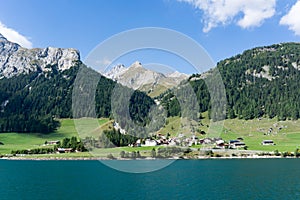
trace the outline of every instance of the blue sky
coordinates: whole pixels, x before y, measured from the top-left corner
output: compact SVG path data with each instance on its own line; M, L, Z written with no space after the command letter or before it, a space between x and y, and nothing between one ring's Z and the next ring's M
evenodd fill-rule
M187 35L203 46L215 62L242 52L249 48L283 42L300 42L300 2L296 0L253 0L249 1L225 0L136 0L125 1L119 0L102 0L98 1L88 0L84 1L58 0L45 1L35 0L22 1L18 0L0 0L0 32L9 39L14 40L27 47L45 47L50 46L67 48L71 47L79 50L83 60L90 51L101 42L115 34L134 28L149 27L161 27L175 30ZM193 73L192 69L182 67L185 63L167 56L148 54L144 53L134 54L122 60L126 66L137 60L143 63L161 63L174 66L180 72Z

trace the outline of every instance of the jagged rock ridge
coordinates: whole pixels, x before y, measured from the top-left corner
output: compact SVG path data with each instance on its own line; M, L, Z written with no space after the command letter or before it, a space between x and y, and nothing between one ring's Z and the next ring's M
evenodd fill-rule
M136 62L132 64L128 69L123 65L118 65L113 68L108 72L103 75L114 80L120 83L125 86L135 89L141 90L147 92L151 96L155 96L160 94L168 89L178 85L182 81L188 78L188 75L181 73L177 72L177 71L170 74L165 74L157 72L144 68L140 62L136 61Z
M62 71L68 69L73 66L74 62L80 60L79 51L75 49L69 48L68 49L48 47L43 49L41 48L26 49L15 43L8 41L4 36L0 34L0 78L4 77L9 78L21 74L27 74L34 71L40 70L45 71L49 71L53 69L46 67L50 65L57 66L57 71Z

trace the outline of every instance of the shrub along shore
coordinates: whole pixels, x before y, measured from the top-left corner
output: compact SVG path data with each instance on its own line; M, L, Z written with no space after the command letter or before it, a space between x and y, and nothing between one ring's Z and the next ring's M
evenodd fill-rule
M46 154L16 154L0 155L1 159L16 160L143 160L166 159L172 159L176 160L185 159L187 160L192 159L248 159L287 158L300 158L300 150L296 148L295 152L280 152L276 151L272 152L252 151L242 150L205 150L189 148L173 147L161 147L159 148L153 148L150 150L144 151L124 151L123 148L114 148L114 150L110 149L103 149L96 153L90 152L68 153L54 153L54 152ZM133 148L136 150L137 148Z

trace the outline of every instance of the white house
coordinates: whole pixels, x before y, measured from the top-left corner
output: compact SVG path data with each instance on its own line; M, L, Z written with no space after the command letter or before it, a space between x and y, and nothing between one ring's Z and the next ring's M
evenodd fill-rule
M209 138L205 138L203 141L204 144L211 144L212 140Z
M158 143L154 140L146 139L145 141L145 145L142 146L156 146L157 144Z
M221 146L219 145L224 145L225 141L220 139L215 142L217 144L215 145Z
M242 142L239 140L230 140L229 143L229 147L233 149L240 148L244 148L246 146L244 142Z

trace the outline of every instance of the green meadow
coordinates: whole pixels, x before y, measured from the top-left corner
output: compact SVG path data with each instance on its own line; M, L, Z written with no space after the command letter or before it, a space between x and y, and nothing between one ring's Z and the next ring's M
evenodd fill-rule
M42 145L46 142L44 141L49 141L62 140L67 137L69 138L73 136L75 136L79 137L73 119L64 119L60 120L61 124L60 128L56 131L56 132L48 134L28 133L0 133L0 141L5 145L0 145L0 154L9 154L13 150L33 149L38 148L46 148ZM105 126L109 123L109 119L97 119L98 123L100 127Z
M281 152L288 151L293 152L296 148L300 147L300 120L294 121L290 120L284 121L277 121L277 119L265 119L267 118L249 120L229 119L211 128L212 123L210 121L207 117L207 113L204 113L201 123L192 122L188 122L178 117L171 117L166 124L159 132L163 135L169 133L171 137L175 137L180 134L191 135L190 129L193 129L199 138L212 137L220 137L226 141L239 138L243 138L249 150L272 151L277 150ZM87 129L89 133L97 135L101 130L112 129L112 120L111 120L105 118L96 120L86 119L72 120L74 119L64 119L60 120L61 126L55 133L47 134L0 133L0 141L5 145L0 145L0 154L10 154L12 150L43 148L48 148L42 145L46 142L44 141L62 140L63 138L75 136L83 138L86 134L82 130ZM118 158L120 152L123 151L128 152L139 151L143 157L149 154L153 147L121 147L119 148L114 148L102 149L91 153L99 157L106 157L109 153ZM85 153L69 154L56 154L55 157L88 157L92 155L86 152ZM261 145L262 140L273 140L276 145L266 146ZM34 155L34 157L50 157L54 155ZM206 135L202 135L198 132L202 130L206 132Z
M271 151L277 150L281 152L288 151L295 151L296 148L300 147L300 120L294 121L289 120L287 121L278 121L275 119L260 119L262 120L255 119L246 121L244 120L235 120L226 120L221 136L224 140L234 139L238 137L243 137L244 141L250 150L254 150ZM261 145L262 140L273 140L276 145L267 146ZM271 133L268 133L270 129L272 129Z

